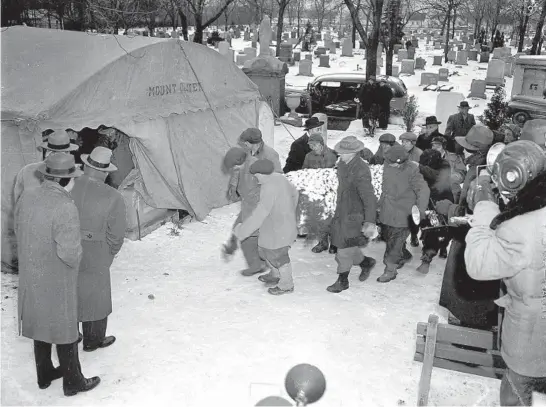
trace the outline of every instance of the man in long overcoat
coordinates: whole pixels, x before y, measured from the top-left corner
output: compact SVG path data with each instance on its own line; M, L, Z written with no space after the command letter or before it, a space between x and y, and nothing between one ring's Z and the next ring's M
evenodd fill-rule
M428 186L420 172L418 164L409 160L407 151L401 146L394 146L385 154L386 163L383 174L382 192L379 203L379 220L382 225L382 235L386 242L386 248L384 257L385 271L376 281L383 283L388 282L396 278L398 269L402 267L412 256L406 248L406 241L410 233L409 223L411 220L412 206L417 205L421 214L421 219L424 219L429 200L430 192Z
M448 151L463 155L463 149L459 144L455 142L455 137L460 137L464 138L472 127L476 124L474 116L475 115L469 114L470 107L467 101L462 101L459 106L459 112L450 116L448 119L446 126L445 135L448 143L446 147Z
M29 163L19 171L15 179L13 199L14 204L16 204L23 192L27 189L39 186L44 178L38 170L43 164L43 162ZM78 146L75 144L71 144L69 136L66 131L57 131L49 134L47 141L43 142L39 147L43 152L45 158L54 153L71 153L78 150Z
M348 276L352 267L357 264L361 268L360 281L365 281L369 275L376 262L373 258L364 256L360 248L367 245L368 239L375 233L376 213L376 200L369 167L360 156L359 153L365 145L354 136L348 136L336 144L335 150L340 156L340 161L338 165L338 184L336 208L330 229L332 244L337 247L336 257L338 278L336 282L327 288L328 292L338 293L349 288Z
M283 172L288 173L292 171L296 171L301 170L306 156L312 150L309 146L309 135L311 130L322 126L325 124L316 117L312 117L306 120L304 129L305 133L291 144L290 149Z
M83 376L78 356L78 318L77 297L78 269L82 253L78 212L69 194L74 184L73 179L81 175L81 171L76 168L74 157L67 154L55 154L49 156L38 170L44 175L44 181L40 187L26 190L19 200L15 210L15 230L17 238L19 262L18 312L19 330L22 335L34 340L34 350L37 373L38 386L42 389L48 388L53 380L63 377L63 388L65 396L71 396L83 391L89 391L100 383L99 377L87 379ZM51 357L51 344L56 344L60 367L54 369Z
M424 131L418 136L415 146L422 151L432 148L432 140L436 137L444 137L439 131L439 125L441 122L437 120L436 116L428 116L426 118Z
M106 336L107 320L112 311L110 268L114 258L121 248L124 240L126 225L126 209L124 199L120 192L105 184L106 176L117 169L111 162L112 151L104 147L96 147L90 155L82 154L81 158L84 165L84 175L78 178L72 191L72 196L78 210L80 221L83 256L80 266L78 284L78 318L82 322L83 336L83 351L91 351L109 346L117 339L113 336Z

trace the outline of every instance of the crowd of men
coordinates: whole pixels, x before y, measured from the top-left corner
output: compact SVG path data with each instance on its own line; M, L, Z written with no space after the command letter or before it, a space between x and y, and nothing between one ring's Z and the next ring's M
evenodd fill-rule
M238 146L227 151L223 164L232 172L227 193L234 200L241 199L241 211L233 226L232 237L223 250L229 256L240 243L248 267L241 273L246 276L258 275L273 296L294 292L290 249L298 235L297 214L299 192L283 174L305 168L336 168L339 182L335 214L313 250L316 254L329 249L337 264L337 280L326 289L333 294L349 289L349 274L354 266L358 266L360 282L366 281L377 262L362 251L375 236L379 225L386 245L383 259L384 271L376 280L385 284L395 279L399 271L413 256L406 247L407 238L413 246L419 246L419 228L423 247L419 272L427 273L432 260L437 254L448 258L444 277L463 272L478 280L505 280L507 293L500 303L509 310L503 324L503 355L508 367L501 389L501 402L529 405L531 391L546 391L546 319L541 313L544 242L541 231L546 235L546 121L529 125L523 133L509 125L494 133L484 126L475 125L467 103L461 102L460 113L450 116L445 135L439 134L436 116L427 117L423 134L403 133L398 140L392 133L381 134L378 152L372 153L354 136L345 137L330 150L318 129L325 124L316 118L306 120L304 134L293 143L283 171L277 151L265 144L259 129L249 128L241 134ZM95 388L100 382L99 377L84 378L78 356L78 343L83 339L83 351L93 351L113 345L115 337L106 335L107 319L112 312L110 265L122 246L126 227L125 204L120 192L105 184L106 176L117 169L111 162L112 150L97 146L90 155L82 154L83 172L76 164L74 156L78 149L65 131L56 131L42 146L45 161L27 165L17 175L14 188L15 220L20 274L18 306L20 334L33 340L38 386L43 389L62 376L64 395L69 396ZM486 164L487 153L496 140L506 143L504 163L518 163L517 158L525 155L524 165L537 164L524 171L525 179L518 188L503 181L503 168L495 168L491 176L478 169ZM474 214L474 220L460 233L452 235L433 226L427 210L435 213L446 226L454 215ZM369 164L383 164L382 194L378 202L375 196ZM446 304L459 323L472 326L465 314ZM57 346L60 366L54 367L51 357L52 344ZM419 209L420 224L414 225L412 209L415 205ZM469 318L477 318L481 311L474 307ZM538 226L537 233L528 233Z
M530 121L524 133L508 124L495 133L483 125L476 125L467 102L461 102L458 113L449 117L445 135L438 132L439 121L433 116L427 117L423 133L417 135L410 132L401 134L399 143L391 133L381 134L379 150L374 155L354 136L345 137L331 150L326 146L321 134L313 131L324 124L314 117L306 121L304 135L293 142L284 169L285 173L306 168L336 168L339 183L335 213L327 231L323 233L313 251L317 253L328 249L335 254L338 279L326 289L334 294L349 289L349 275L354 265L360 267L359 281L366 281L377 261L362 252L379 227L386 246L383 258L384 272L376 280L381 283L392 281L412 256L406 246L407 238L413 246L419 246L419 228L423 247L419 272L426 274L433 258L438 254L447 260L442 291L451 290L448 297L456 299L456 305L443 303L450 312L450 323L472 327L465 320L467 311L472 319L487 311L478 288L471 283L465 288L474 292L474 298L465 298L445 281L451 279L459 280L462 273L477 283L484 281L496 282L496 300L498 296L499 279L503 279L508 291L497 303L507 309L502 329L502 353L508 368L501 384L501 405L531 405L532 391L546 392L546 321L544 317L542 288L546 285L543 259L546 249L543 241L546 232L546 119L537 130ZM234 227L232 238L224 248L225 254L233 254L239 240L243 248L247 239L253 239L252 248L246 247L248 268L242 272L247 276L260 274L258 279L271 287L267 291L274 296L294 292L294 285L289 251L297 236L297 214L298 191L281 175L278 155L265 144L258 129L247 129L241 136L241 146L230 149L225 156L225 166L233 172L229 187L240 196L242 211ZM491 173L486 171L487 153L496 141L505 143L504 155ZM384 164L381 197L376 201L368 164ZM525 166L517 188L504 179L518 161ZM455 233L450 232L453 216L475 215ZM412 209L415 205L419 210L420 222L413 223ZM261 264L253 266L251 258L263 259ZM434 226L433 217L441 224Z

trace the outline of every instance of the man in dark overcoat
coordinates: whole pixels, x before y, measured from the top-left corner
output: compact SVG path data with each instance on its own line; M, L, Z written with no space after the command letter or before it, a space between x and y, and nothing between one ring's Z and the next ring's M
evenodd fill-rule
M358 96L361 108L363 128L366 129L370 129L370 121L372 109L373 104L377 103L377 95L378 85L376 82L376 76L370 76L365 84L361 86Z
M15 209L15 230L17 238L19 263L18 310L19 331L24 336L34 340L34 349L38 386L42 389L49 387L52 381L62 377L64 394L68 396L93 389L101 382L99 376L87 379L83 376L78 356L78 301L77 296L78 270L82 252L78 212L70 195L76 177L81 176L81 171L76 168L74 157L68 154L55 154L49 156L38 169L44 176L44 180L40 187L26 190L19 200ZM51 359L52 344L56 344L60 366L55 369Z
M450 116L447 121L445 133L445 137L448 143L446 147L448 151L463 155L463 149L459 144L454 141L456 137L464 138L472 127L476 124L474 116L469 113L470 107L467 101L461 101L459 107L459 112Z
M379 220L382 226L382 235L387 244L384 257L385 271L376 281L383 283L388 282L396 278L398 269L413 257L406 248L406 241L410 233L409 222L411 222L412 208L414 204L420 209L421 219L425 219L425 211L428 205L430 191L427 184L419 171L419 164L409 160L407 151L401 146L394 146L386 154L385 158L386 162L383 173L382 192L379 203Z
M83 254L79 272L78 285L78 318L82 322L83 342L83 351L91 351L109 346L115 342L115 336L106 336L107 320L112 311L110 268L114 258L123 245L126 227L126 207L122 194L104 183L109 174L118 169L111 163L112 151L105 147L96 147L89 155L83 153L81 157L84 164L84 175L76 180L72 193L73 198L79 213Z
M415 144L417 148L423 151L427 150L432 148L432 140L436 137L440 137L444 136L439 132L439 125L441 122L437 120L436 116L428 116L426 118L424 132L420 133Z
M390 105L393 98L393 93L391 89L388 85L385 79L381 79L378 86L377 91L377 103L379 107L379 128L383 129L387 129L390 116Z
M306 120L304 129L305 133L299 138L292 143L290 149L283 172L286 174L292 171L297 171L302 169L306 155L312 151L309 145L309 136L311 130L322 126L325 123L321 121L316 117L312 117Z
M373 236L376 231L376 212L377 204L372 181L371 172L366 162L360 157L359 153L364 147L363 143L353 136L347 136L335 145L335 150L340 156L340 161L338 165L338 181L337 200L335 212L330 229L332 244L337 247L336 257L338 278L336 282L327 288L329 292L338 293L349 288L348 276L352 267L357 264L361 269L359 280L365 282L376 262L373 258L364 256L360 248L367 245L369 238Z

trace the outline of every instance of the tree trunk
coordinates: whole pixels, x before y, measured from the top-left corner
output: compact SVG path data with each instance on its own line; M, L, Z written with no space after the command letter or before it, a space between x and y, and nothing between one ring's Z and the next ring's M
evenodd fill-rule
M546 15L546 0L543 3L541 12L536 28L536 32L532 42L531 55L538 55L537 49L539 51L540 51L540 47L539 45L541 41L543 35L542 32Z
M440 35L441 36L443 36L445 32L446 23L448 22L448 13L446 13L446 14L443 21L441 30Z
M368 78L371 76L376 76L377 64L377 49L379 44L381 23L383 7L383 0L375 0L375 5L376 7L372 22L372 30L371 40L366 48L367 57L366 66L366 77Z
M205 27L203 27L202 23L202 19L200 15L194 15L195 25L195 29L194 38L193 42L200 44L204 43L203 42L203 31Z
M452 27L451 38L454 39L455 32L456 26L457 15L456 8L454 8L453 11L453 16Z
M353 22L352 27L352 44L353 48L356 48L356 36L357 32L355 24Z
M451 5L448 6L447 18L446 31L446 35L445 37L446 43L444 47L444 53L445 63L449 62L448 61L448 57L447 57L449 49L449 40L451 16Z
M277 23L276 54L277 58L280 54L280 46L282 41L283 27L283 21L285 9L289 1L285 0L281 0L279 4L278 19Z
M181 7L178 7L178 14L180 18L182 31L182 34L185 41L188 41L188 26L187 17Z
M523 50L525 36L527 29L529 18L529 14L526 14L524 18L523 22L520 27L519 38L518 48L518 52L522 52Z
M386 47L386 58L385 67L387 76L392 76L392 67L394 51L394 47L398 41L398 23L401 5L401 0L392 0L392 12L390 16L391 19L390 24L390 34L389 41Z
M354 4L353 4L352 0L343 0L350 12L351 18L356 29L362 39L364 39L364 44L367 50L368 46L368 40L367 31L365 31L359 18L358 17L358 11ZM381 18L381 15L378 17ZM376 47L377 49L377 44Z

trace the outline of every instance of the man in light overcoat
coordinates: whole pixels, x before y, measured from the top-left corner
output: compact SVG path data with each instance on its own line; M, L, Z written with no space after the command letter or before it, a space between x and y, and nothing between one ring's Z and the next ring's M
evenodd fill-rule
M44 180L40 187L24 191L15 208L15 232L17 237L19 266L18 311L19 332L24 336L34 340L34 349L38 386L42 389L49 387L52 381L62 377L64 394L68 396L93 389L101 382L99 376L87 379L83 376L78 356L78 320L77 297L78 269L82 254L80 239L80 224L77 209L70 195L76 177L81 176L81 171L76 168L74 157L67 154L53 154L48 157L37 170L44 175ZM51 359L52 344L56 344L60 366L55 369Z
M78 178L72 191L72 195L79 213L83 253L78 282L78 319L82 322L84 351L92 351L112 345L116 338L112 336L106 336L107 320L112 311L110 268L115 256L123 245L126 227L126 207L123 197L120 192L105 184L106 176L117 169L111 162L112 151L104 147L96 147L90 155L82 154L81 158L84 165L84 175Z

